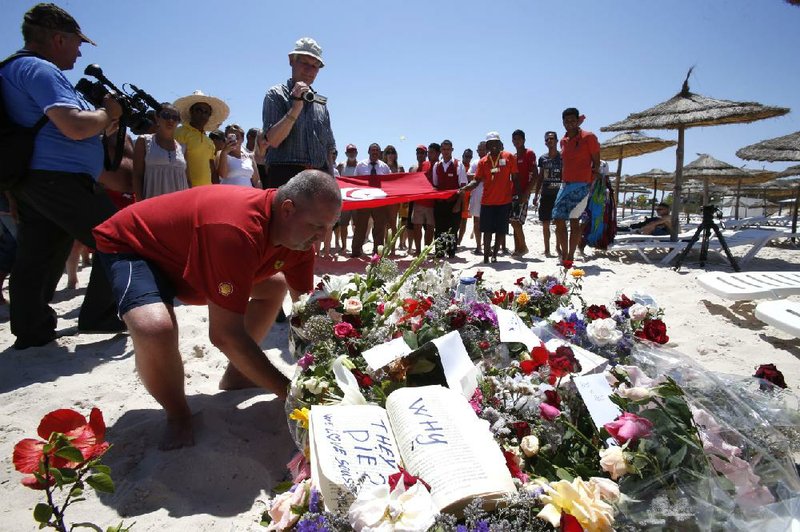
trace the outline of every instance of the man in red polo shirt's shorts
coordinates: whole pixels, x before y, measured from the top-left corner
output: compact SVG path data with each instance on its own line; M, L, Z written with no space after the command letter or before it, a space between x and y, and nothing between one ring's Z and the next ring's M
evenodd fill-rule
M583 119L576 108L567 108L562 113L562 121L567 134L560 141L562 165L562 184L555 201L552 214L556 227L556 237L561 261L573 261L574 253L582 237L579 218L587 205L591 184L595 176L600 177L600 146L597 138L593 133L579 129ZM569 235L567 235L566 220L570 221Z
M288 287L293 299L313 288L314 246L338 220L342 202L337 182L320 170L304 170L278 189L263 190L243 187L199 187L154 198L128 206L94 229L99 261L109 275L121 318L126 322L133 343L137 370L147 390L164 408L168 423L160 447L170 449L194 444L191 415L184 391L184 371L178 345L178 326L173 308L175 297L185 304L209 306L209 338L231 361L219 385L223 390L258 385L284 398L288 381L268 360L258 344L269 331L282 305Z

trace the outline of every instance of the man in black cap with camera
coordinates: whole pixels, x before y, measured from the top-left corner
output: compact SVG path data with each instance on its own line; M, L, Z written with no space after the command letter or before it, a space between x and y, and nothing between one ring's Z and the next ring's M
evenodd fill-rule
M284 184L301 170L314 168L333 174L333 169L331 157L336 148L335 140L331 129L329 113L326 105L327 99L317 94L311 87L320 69L324 67L321 48L313 39L305 37L298 40L289 55L292 77L285 83L271 87L265 97L263 105L263 131L270 148L266 155L267 175L267 188L276 188Z
M54 4L38 4L25 13L22 29L25 44L19 55L0 69L4 106L12 122L23 127L32 127L45 115L48 120L37 133L29 169L23 179L10 190L17 207L19 219L17 256L10 280L11 330L16 337L15 348L20 349L47 344L56 337L56 314L49 305L75 238L92 249L96 244L90 230L116 212L113 204L96 180L103 169L103 149L100 134L121 116L122 108L114 98L107 95L98 109L90 111L61 71L73 69L83 43L96 44L83 34L74 18ZM109 283L101 268L93 268L78 322L78 330L104 332L124 330L124 325L117 317Z

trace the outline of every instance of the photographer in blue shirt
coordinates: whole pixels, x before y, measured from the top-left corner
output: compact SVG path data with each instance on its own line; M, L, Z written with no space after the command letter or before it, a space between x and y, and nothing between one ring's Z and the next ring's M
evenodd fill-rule
M37 4L25 14L22 26L24 51L32 54L9 62L0 71L5 106L10 118L20 126L31 127L45 114L49 119L36 136L30 168L24 179L11 189L11 198L15 201L19 218L17 255L10 278L11 327L17 349L45 345L56 338L56 314L49 305L75 238L92 249L95 244L91 229L113 214L116 209L96 180L103 168L104 154L100 134L121 117L122 108L114 98L107 95L99 109L90 110L61 71L73 69L83 42L96 44L83 34L74 18L54 4ZM93 268L78 322L80 331L113 332L125 329L117 317L109 283L102 268Z

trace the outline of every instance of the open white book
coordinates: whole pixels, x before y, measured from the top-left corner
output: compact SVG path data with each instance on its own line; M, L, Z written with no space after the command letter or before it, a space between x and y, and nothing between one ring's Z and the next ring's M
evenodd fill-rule
M501 451L490 432L488 423L478 418L465 398L459 393L441 386L397 389L388 397L385 410L375 405L343 406L312 406L310 418L310 441L312 481L320 490L328 510L336 508L339 496L346 493L356 494L363 488L387 483L389 475L396 473L401 466L430 485L433 499L441 511L457 512L479 496L489 505L516 491Z

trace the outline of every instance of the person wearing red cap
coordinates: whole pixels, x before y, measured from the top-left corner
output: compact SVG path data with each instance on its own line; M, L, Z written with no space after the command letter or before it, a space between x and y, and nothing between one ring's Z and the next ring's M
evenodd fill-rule
M5 62L0 70L5 109L12 123L31 128L39 124L28 172L10 191L19 215L18 250L10 281L11 331L16 336L15 349L45 345L56 338L57 317L49 305L75 239L90 247L96 246L91 229L112 215L116 209L97 181L102 170L104 153L100 134L118 121L123 109L111 95L105 95L101 107L90 111L62 71L73 69L83 43L95 44L83 32L73 17L55 4L37 4L25 14L22 26L24 48ZM79 331L124 331L124 324L116 317L110 284L101 268L93 268L78 322Z

